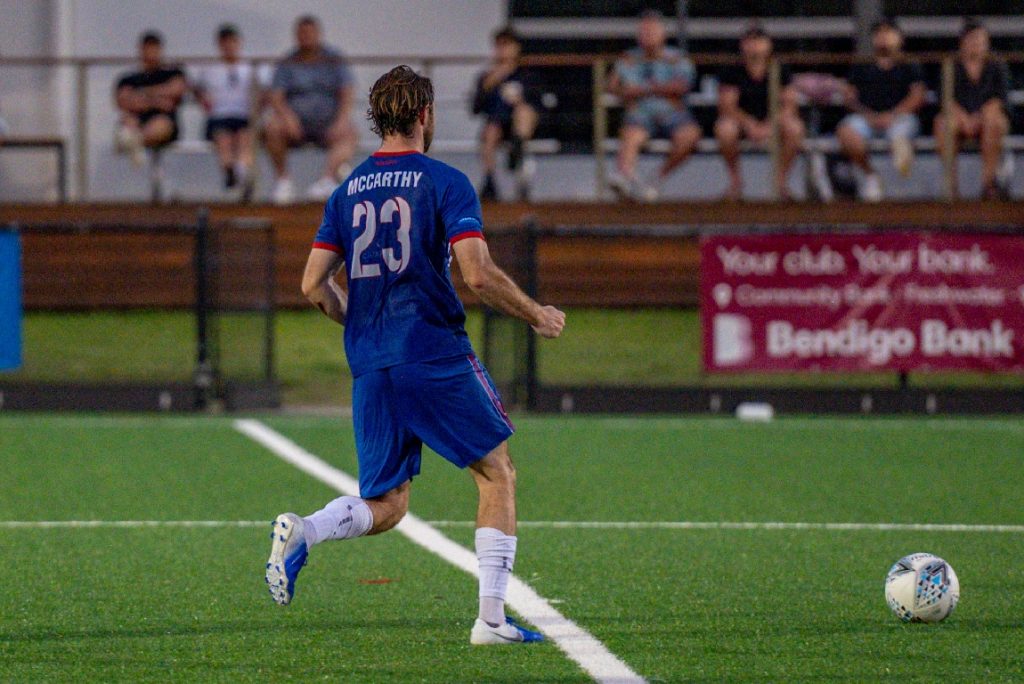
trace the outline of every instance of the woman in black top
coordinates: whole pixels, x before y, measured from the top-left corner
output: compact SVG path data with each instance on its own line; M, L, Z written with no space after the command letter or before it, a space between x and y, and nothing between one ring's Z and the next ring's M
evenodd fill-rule
M989 58L989 34L985 27L973 21L967 21L961 33L959 56L954 75L953 134L954 155L958 151L961 140L975 140L979 142L982 161L982 196L987 199L1006 198L1005 184L998 179L998 168L1002 154L1003 140L1010 126L1004 107L1007 91L1006 66ZM946 143L945 118L941 113L934 121L934 133L938 149L942 151Z

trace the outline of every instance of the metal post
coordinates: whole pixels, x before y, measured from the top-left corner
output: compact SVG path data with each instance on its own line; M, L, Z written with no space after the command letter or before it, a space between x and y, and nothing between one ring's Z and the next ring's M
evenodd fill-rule
M769 118L771 129L769 148L771 163L773 184L772 195L773 200L777 201L781 200L778 190L781 171L781 128L780 124L781 102L781 66L777 58L773 57L769 60L768 75L768 90Z
M954 201L957 191L956 154L954 128L955 124L953 107L954 89L954 68L955 64L953 56L946 56L942 62L942 72L941 105L944 125L942 133L944 146L942 158L944 173L944 195L946 200L950 202Z
M676 0L677 41L679 49L684 53L688 53L688 23L689 19L688 8L688 0Z
M593 92L593 143L595 163L595 173L597 197L600 199L604 198L607 188L607 176L605 143L608 131L607 112L604 101L605 93L606 61L600 57L595 59L592 68Z
M872 51L870 29L873 24L883 18L884 12L882 0L853 0L853 12L856 28L856 50L859 55L864 56L870 55Z
M215 372L211 359L209 320L210 296L210 284L208 280L210 274L209 247L209 215L207 209L201 209L198 213L195 228L194 255L195 283L195 304L194 308L197 335L196 364L193 376L193 383L195 402L195 408L202 410L208 407L213 393L215 377Z
M88 179L89 170L88 133L88 65L81 61L76 64L76 93L77 97L76 116L76 139L77 172L76 176L77 192L76 198L80 201L85 201L89 196Z

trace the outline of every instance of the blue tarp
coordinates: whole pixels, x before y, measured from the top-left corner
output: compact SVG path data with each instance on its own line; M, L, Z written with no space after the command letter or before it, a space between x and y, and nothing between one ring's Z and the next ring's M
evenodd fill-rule
M0 370L20 368L22 361L21 321L22 317L21 298L21 263L19 234L15 231L0 227Z

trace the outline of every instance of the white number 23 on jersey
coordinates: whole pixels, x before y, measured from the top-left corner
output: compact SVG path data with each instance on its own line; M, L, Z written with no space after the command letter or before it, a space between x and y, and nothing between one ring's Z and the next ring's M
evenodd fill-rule
M363 264L362 259L363 252L372 245L377 233L378 219L381 225L395 222L397 213L397 233L400 255L396 257L394 248L390 247L381 250L381 257L388 270L397 274L402 273L408 265L411 257L411 243L410 239L411 221L411 207L403 197L394 197L385 201L381 206L379 215L374 204L368 200L359 203L354 206L352 228L357 229L365 223L365 228L354 241L350 272L351 279L378 277L382 274L380 265L376 263Z

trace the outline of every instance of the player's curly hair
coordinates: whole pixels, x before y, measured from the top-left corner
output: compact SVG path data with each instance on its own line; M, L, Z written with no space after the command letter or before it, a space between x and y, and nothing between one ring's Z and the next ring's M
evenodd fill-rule
M407 137L412 135L413 127L421 111L433 105L434 99L433 85L430 79L420 75L407 65L401 65L394 68L379 78L370 90L369 98L370 106L367 112L367 117L372 123L372 131L382 138L391 135L400 134Z

